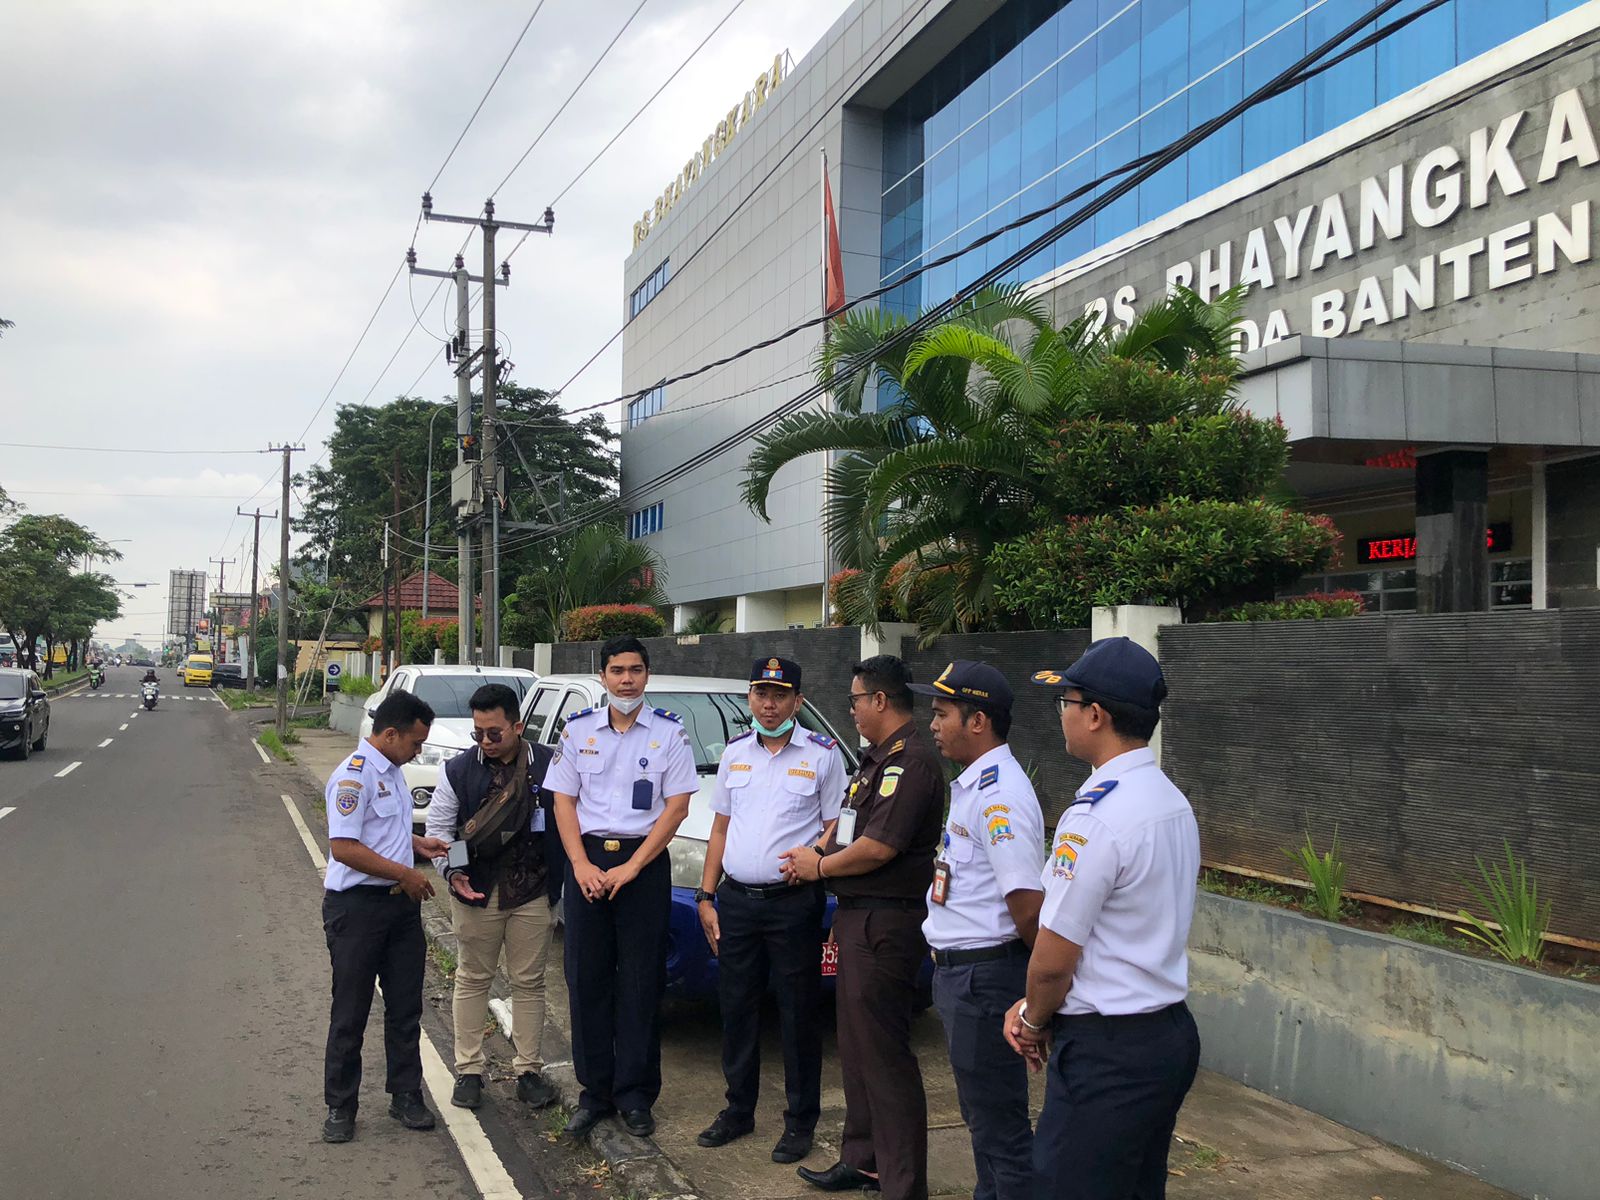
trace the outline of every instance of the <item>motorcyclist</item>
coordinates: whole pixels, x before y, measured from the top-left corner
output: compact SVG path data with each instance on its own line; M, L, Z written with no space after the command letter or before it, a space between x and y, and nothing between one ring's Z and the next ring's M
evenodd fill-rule
M150 667L146 671L140 683L159 683L157 674L154 668Z

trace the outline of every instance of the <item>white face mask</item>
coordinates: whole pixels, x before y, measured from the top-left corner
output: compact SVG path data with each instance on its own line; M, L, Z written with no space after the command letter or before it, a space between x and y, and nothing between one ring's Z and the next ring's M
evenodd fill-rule
M631 714L643 704L644 700L643 695L631 698L622 698L608 692L608 701L611 707L624 715Z

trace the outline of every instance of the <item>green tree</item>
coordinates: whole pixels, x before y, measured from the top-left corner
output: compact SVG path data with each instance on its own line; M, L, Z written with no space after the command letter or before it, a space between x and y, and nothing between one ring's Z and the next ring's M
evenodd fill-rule
M759 437L747 465L743 498L764 519L773 478L784 465L811 454L830 452L824 532L840 566L862 572L841 581L840 608L849 620L876 621L881 597L897 566L906 563L894 584L895 601L932 633L977 625L993 612L995 579L989 561L993 549L1060 512L1059 477L1047 449L1062 420L1091 415L1115 362L1143 361L1188 383L1197 383L1207 364L1229 357L1238 296L1231 293L1210 304L1183 289L1142 312L1127 330L1097 330L1083 317L1056 329L1045 302L1014 287L981 291L943 321L913 339L904 337L907 318L880 310L856 310L840 320L816 362L819 381L850 371L833 393L834 411L805 411L785 418ZM875 388L879 405L870 411L865 402Z
M119 559L122 555L81 524L60 515L23 514L0 531L0 623L18 647L19 660L38 669L36 647L41 642L47 647L43 670L47 678L53 671L50 650L61 641L67 628L78 629L86 614L99 611L96 621L115 618L121 606L106 576L79 576L75 568L86 555L110 560ZM82 577L96 582L93 586L74 582Z
M72 574L58 598L52 630L55 639L68 645L67 667L70 671L81 665L83 652L97 624L117 618L121 610L120 597L112 585L113 581L105 574Z
M14 322L0 317L0 336L3 336L3 331L14 327Z
M664 587L666 576L662 562L644 543L629 539L611 524L592 524L566 537L547 563L521 575L512 594L506 597L506 641L524 645L559 640L562 614L579 607L625 604L659 606L667 603Z

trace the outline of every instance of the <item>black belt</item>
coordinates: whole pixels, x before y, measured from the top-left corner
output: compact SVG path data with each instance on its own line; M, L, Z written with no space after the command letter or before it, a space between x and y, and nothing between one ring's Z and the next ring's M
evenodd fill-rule
M908 911L925 909L925 899L918 898L854 896L838 896L837 901L837 908L843 910L887 910Z
M932 961L938 966L951 967L1018 957L1027 957L1029 953L1026 943L1018 938L995 946L967 949L931 950Z
M613 837L602 835L583 834L582 838L586 849L597 849L613 853L625 851L631 853L637 850L645 841L645 837Z
M1142 1025L1170 1021L1174 1016L1188 1012L1186 1002L1181 1001L1150 1012L1132 1014L1107 1014L1091 1013L1064 1015L1058 1014L1052 1019L1058 1027L1068 1027L1081 1030L1087 1028L1100 1028L1108 1030L1136 1028Z
M738 893L760 899L764 899L803 893L809 890L808 885L793 885L786 883L778 883L758 885L745 884L730 877L725 877L721 885Z

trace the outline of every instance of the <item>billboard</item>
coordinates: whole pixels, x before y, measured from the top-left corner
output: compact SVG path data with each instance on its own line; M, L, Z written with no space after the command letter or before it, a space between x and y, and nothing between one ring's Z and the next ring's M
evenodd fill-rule
M175 639L186 641L193 636L204 613L207 577L203 571L171 570L169 574L169 591L167 625L168 634Z
M238 593L216 592L211 594L211 607L225 636L233 636L239 628L247 625L251 598L250 593Z

